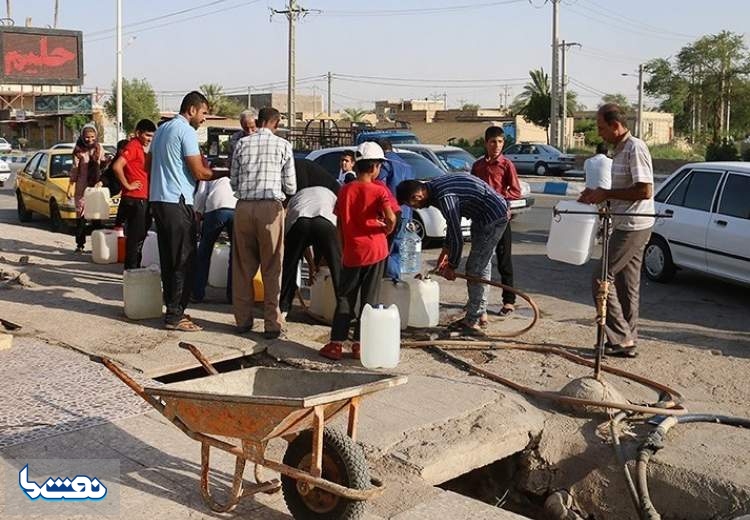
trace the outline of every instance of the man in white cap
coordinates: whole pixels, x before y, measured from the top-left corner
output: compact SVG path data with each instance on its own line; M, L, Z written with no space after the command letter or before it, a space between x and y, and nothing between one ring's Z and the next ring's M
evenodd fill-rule
M380 286L389 252L387 237L394 229L397 220L392 207L392 197L387 187L381 183L373 182L378 177L383 162L387 160L382 149L377 143L365 142L358 147L355 156L356 180L345 185L340 189L334 212L338 218L337 225L342 245L342 269L336 309L332 325L330 340L319 352L324 357L335 360L341 359L343 344L348 338L350 320L354 312L358 293L361 303L359 315L363 306L368 303L373 305L378 303ZM354 333L354 341L351 345L352 357L359 359L359 322Z

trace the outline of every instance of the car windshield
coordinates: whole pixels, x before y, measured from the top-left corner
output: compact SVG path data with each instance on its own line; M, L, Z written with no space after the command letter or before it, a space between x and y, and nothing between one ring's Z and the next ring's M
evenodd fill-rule
M6 139L2 138L0 138L0 144L8 144L8 141Z
M417 138L413 136L405 135L397 135L393 136L387 136L388 140L394 145L403 144L418 144L419 142Z
M399 157L410 165L417 180L427 180L445 174L442 170L434 164L417 153L409 152L396 152Z
M470 172L473 164L476 160L475 156L464 150L442 150L438 151L434 151L442 165L449 173Z
M534 145L540 150L552 155L556 155L561 153L560 151L553 147L549 145L540 144L538 145Z

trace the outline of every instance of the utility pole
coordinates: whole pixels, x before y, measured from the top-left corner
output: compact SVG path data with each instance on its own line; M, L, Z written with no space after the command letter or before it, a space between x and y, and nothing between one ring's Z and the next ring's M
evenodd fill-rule
M123 110L122 89L123 85L122 70L122 0L116 0L116 10L117 14L116 27L116 113L117 135L117 142L123 138Z
M55 0L54 5L54 16L53 21L54 19L53 26L55 28L57 28L58 24L59 3L59 0Z
M288 107L287 124L289 128L293 127L296 121L295 100L296 76L296 23L300 15L308 14L309 10L299 6L296 0L288 0L287 8L284 10L271 10L272 14L282 14L286 16L289 22L288 53L288 84L287 101Z
M12 8L11 3L12 5L12 0L6 0L6 16L8 19L12 19Z
M562 57L561 64L562 68L561 81L561 122L562 120L560 140L561 144L560 148L563 153L566 153L567 143L567 79L566 56L567 48L575 46L581 47L581 44L574 42L566 42L564 39L561 44L561 49Z
M330 119L332 112L332 73L329 71L327 74L327 115Z
M552 48L552 64L550 94L551 99L550 116L550 143L554 146L559 146L559 109L558 94L559 80L558 76L559 66L558 62L559 40L558 36L559 28L559 5L561 0L550 0L553 6Z
M448 109L447 94L447 92L444 92L442 96L443 98L443 109L446 110Z
M638 100L637 121L636 125L637 129L637 133L636 137L643 139L643 89L644 91L643 75L644 69L643 64L639 64L638 81Z
M247 88L247 108L248 110L252 108L252 88L253 87L249 86Z

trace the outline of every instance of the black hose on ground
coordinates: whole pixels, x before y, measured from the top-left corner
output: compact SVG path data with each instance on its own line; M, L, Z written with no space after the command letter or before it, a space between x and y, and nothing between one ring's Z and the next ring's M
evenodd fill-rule
M661 516L656 509L651 501L648 488L647 469L650 458L657 452L664 447L667 433L674 426L679 423L710 423L745 428L750 428L750 419L730 416L710 414L687 414L679 416L671 416L664 419L648 436L639 449L637 464L637 489L639 501L639 515L642 520L661 520Z

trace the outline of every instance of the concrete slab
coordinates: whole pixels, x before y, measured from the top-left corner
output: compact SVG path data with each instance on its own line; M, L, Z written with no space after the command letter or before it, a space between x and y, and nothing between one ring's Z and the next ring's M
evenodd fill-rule
M444 518L454 520L522 520L527 518L516 514L463 496L449 491L444 491L436 498L430 501L422 503L409 510L392 517L392 520L432 520L436 518Z

